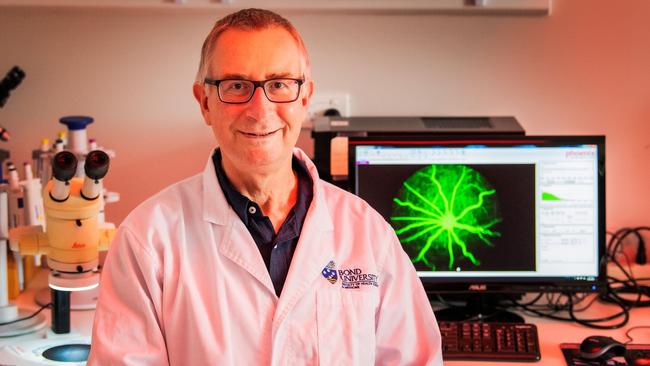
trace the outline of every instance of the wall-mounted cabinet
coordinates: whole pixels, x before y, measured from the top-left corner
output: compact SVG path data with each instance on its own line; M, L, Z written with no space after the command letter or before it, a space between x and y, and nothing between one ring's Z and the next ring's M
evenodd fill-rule
M220 9L229 10L250 7L262 7L282 11L313 12L344 12L367 13L430 13L453 14L490 14L535 15L542 16L551 14L551 0L0 0L0 7L28 7L87 8L162 9L173 11L196 11Z

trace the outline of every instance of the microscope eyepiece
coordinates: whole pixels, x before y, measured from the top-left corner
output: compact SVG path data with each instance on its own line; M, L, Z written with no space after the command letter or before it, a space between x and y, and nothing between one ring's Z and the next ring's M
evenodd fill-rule
M107 174L109 167L109 157L104 151L98 150L93 150L87 154L84 167L85 173L87 177L94 180L98 180L103 178Z
M73 178L75 175L77 167L77 160L74 154L68 151L61 151L54 156L52 162L52 171L54 178L62 182L66 182Z
M14 66L0 82L0 108L4 106L9 96L10 92L14 89L21 83L25 76L25 72L17 66Z
M94 200L100 197L102 190L102 186L101 179L107 174L109 167L109 156L104 152L100 150L93 150L86 155L84 166L85 177L81 191L82 198L89 200Z

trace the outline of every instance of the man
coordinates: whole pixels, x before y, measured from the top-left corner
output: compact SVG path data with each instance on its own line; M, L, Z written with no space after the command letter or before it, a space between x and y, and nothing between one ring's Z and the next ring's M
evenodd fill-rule
M135 209L122 223L105 264L93 332L93 342L89 364L176 365L442 365L439 332L431 308L414 269L390 226L361 199L319 180L315 167L302 151L294 147L313 91L308 55L299 34L289 22L273 12L249 8L220 19L204 43L200 70L193 90L207 125L211 126L219 146L209 160L203 173L169 187Z

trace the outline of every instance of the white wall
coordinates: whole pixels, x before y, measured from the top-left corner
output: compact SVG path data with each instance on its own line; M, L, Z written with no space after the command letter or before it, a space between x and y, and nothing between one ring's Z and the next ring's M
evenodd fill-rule
M530 134L607 134L607 216L609 229L650 223L650 65L650 0L554 0L551 17L404 15L285 14L302 32L312 56L317 92L350 92L352 115L515 115ZM135 205L168 184L202 169L214 144L210 130L204 126L190 91L202 41L216 19L224 13L126 10L69 10L0 8L0 74L19 64L28 74L24 82L14 91L5 108L0 111L0 124L10 130L15 140L0 147L11 150L15 162L26 161L42 137L53 137L62 126L57 121L62 115L87 114L97 119L88 132L102 144L117 151L106 185L122 194L122 201L107 208L108 218L119 223ZM311 152L310 142L305 137L299 144Z

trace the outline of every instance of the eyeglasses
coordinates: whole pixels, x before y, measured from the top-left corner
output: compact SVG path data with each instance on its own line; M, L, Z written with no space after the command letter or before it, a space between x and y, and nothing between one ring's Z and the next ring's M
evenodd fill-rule
M252 98L257 87L261 87L268 100L275 103L288 103L297 100L300 93L301 84L305 83L303 79L285 78L277 78L259 81L254 81L243 79L227 79L217 80L205 78L204 83L217 86L219 99L224 103L235 104L241 104L249 102Z

